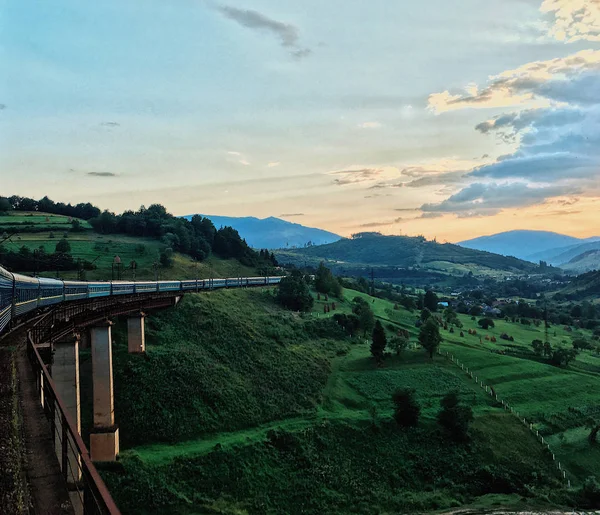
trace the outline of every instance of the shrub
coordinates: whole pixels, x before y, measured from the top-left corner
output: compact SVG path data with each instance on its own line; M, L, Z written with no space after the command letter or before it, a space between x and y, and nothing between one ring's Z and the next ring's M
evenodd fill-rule
M283 306L289 309L306 312L311 310L314 300L310 293L309 288L305 281L301 272L295 269L291 276L282 278L277 293L277 301Z
M458 396L456 392L451 392L442 398L440 404L442 408L437 417L439 423L453 440L458 441L464 441L468 439L468 432L470 424L473 419L473 413L471 407L460 404Z
M485 330L496 327L495 326L494 322L492 319L488 318L483 318L478 321L478 325L484 329Z
M392 399L394 406L394 419L399 427L413 427L418 425L420 414L420 408L415 399L414 390L410 389L400 389L393 392Z

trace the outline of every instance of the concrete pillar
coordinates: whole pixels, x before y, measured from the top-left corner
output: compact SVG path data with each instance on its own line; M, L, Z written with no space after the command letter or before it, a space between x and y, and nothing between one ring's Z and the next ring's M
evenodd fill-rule
M130 354L143 353L145 352L145 313L141 313L129 317L127 322L128 334L128 351Z
M93 387L94 425L90 435L91 458L95 461L115 461L119 451L119 440L118 429L115 425L114 416L114 405L113 382L111 322L107 321L91 328L92 365Z
M80 349L86 349L90 348L91 344L90 339L91 337L89 328L82 328L80 332Z
M54 349L52 367L52 377L58 397L62 400L64 408L74 424L77 432L81 434L80 397L79 370L79 342L77 336L73 335L54 344ZM66 477L68 483L73 484L81 479L81 465L80 458L76 450L75 442L72 436L67 435L67 466ZM62 469L63 463L62 452L63 420L57 404L55 411L55 450Z

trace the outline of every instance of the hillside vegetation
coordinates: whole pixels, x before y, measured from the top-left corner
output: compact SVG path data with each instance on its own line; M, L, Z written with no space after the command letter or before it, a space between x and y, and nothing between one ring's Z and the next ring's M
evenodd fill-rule
M321 260L341 264L353 263L367 265L428 268L434 270L442 270L450 264L450 268L462 265L472 266L490 270L498 270L507 272L528 273L536 271L536 265L518 259L461 247L453 244L442 244L419 237L395 236L385 236L375 233L364 233L351 239L344 239L331 244L292 250L281 250L275 253L280 262L293 262L300 264L309 259L312 263Z
M324 305L332 302L316 296L312 312L302 316L277 307L273 289L222 291L186 296L179 307L159 313L149 320L147 356L128 356L123 325L115 330L116 415L124 447L119 464L101 471L122 510L131 513L239 513L412 512L466 505L476 508L496 506L530 508L577 500L577 495L564 492L550 456L525 427L482 392L460 369L442 357L431 359L416 345L416 313L394 308L394 304L346 289L335 310L325 313ZM502 322L493 331L510 330L521 350L510 356L496 353L505 346L445 332L442 351L463 352L466 363L496 371L490 378L510 403L530 402L528 414L551 437L583 423L567 409L570 401L556 390L569 384L582 410L594 402L592 398L600 383L591 354L585 375L576 368L555 374L556 368L537 362L526 349L539 329ZM376 367L362 334L346 337L331 316L352 311L354 297L365 298L391 338L399 329L408 331L412 346L398 357L388 355L382 368ZM441 398L450 391L457 391L461 400L475 410L470 442L463 444L450 444L435 422ZM393 423L391 394L399 387L414 387L423 417L418 428L400 429ZM573 481L581 481L597 467L591 463L572 475ZM546 426L542 417L569 417L569 424ZM470 317L461 316L465 329L478 326ZM536 372L514 374L517 364ZM558 331L555 345L568 334ZM575 388L584 379L584 389Z

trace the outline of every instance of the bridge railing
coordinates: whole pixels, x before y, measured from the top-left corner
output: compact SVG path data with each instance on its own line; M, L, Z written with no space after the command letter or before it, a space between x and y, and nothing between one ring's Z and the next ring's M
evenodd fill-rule
M27 353L35 375L40 402L50 423L56 452L64 479L67 485L75 512L87 515L121 515L102 479L92 462L88 451L63 401L57 393L56 387L48 370L29 331L27 339Z

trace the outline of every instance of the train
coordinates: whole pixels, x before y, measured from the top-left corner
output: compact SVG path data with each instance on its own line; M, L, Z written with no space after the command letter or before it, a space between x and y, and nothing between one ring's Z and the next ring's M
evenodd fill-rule
M11 321L21 317L25 314L37 309L65 302L111 296L177 291L190 292L222 288L269 285L278 284L282 278L278 276L223 278L213 279L145 281L75 281L35 277L12 273L0 267L0 334L8 327Z

